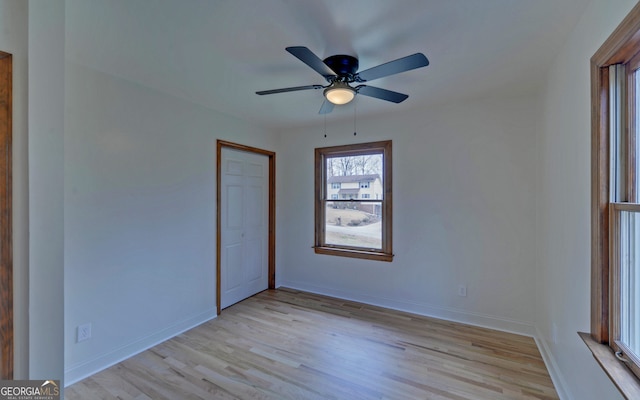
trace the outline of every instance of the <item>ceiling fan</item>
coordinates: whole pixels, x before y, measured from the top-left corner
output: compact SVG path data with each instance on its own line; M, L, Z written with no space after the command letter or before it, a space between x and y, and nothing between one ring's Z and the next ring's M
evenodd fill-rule
M288 52L306 64L326 79L328 83L327 85L308 85L255 92L259 95L264 95L314 89L324 89L323 93L325 98L319 112L321 114L331 113L335 105L347 104L358 94L372 97L396 103L404 102L408 95L376 87L360 84L365 82L429 65L428 59L421 53L417 53L401 58L358 72L359 63L357 58L347 55L335 55L322 60L306 47L302 46L286 47ZM355 87L350 85L356 83Z

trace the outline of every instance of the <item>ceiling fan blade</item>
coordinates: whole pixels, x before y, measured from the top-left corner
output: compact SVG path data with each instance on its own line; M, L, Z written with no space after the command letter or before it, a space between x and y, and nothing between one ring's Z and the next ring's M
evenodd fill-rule
M319 114L326 114L331 113L334 107L334 104L325 99L320 109Z
M430 65L428 59L421 53L417 53L415 54L398 59L382 64L360 72L356 76L356 81L361 82L369 81L391 75Z
M356 87L357 93L363 95L380 99L396 103L400 103L409 97L408 95L388 90L370 86L362 85Z
M287 47L286 50L294 56L306 64L313 69L318 73L324 77L327 78L336 76L336 73L330 68L318 57L310 50L306 47L302 46L296 46L292 47Z
M321 89L325 87L321 85L308 85L306 86L302 86L285 88L277 89L262 91L257 91L256 94L260 95L264 95L280 93L296 91L315 89Z

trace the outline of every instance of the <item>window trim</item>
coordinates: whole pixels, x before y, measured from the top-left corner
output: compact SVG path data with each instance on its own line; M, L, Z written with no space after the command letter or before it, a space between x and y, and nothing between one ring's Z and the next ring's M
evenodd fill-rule
M316 147L314 160L315 178L315 224L314 250L316 254L321 254L390 262L393 260L392 241L392 140L317 148ZM353 156L369 154L374 152L381 152L383 156L383 162L382 181L384 194L382 199L368 201L382 202L382 250L377 250L343 246L329 245L325 244L325 212L324 201L331 201L330 199L324 200L324 196L327 189L326 168L326 158L340 156Z
M609 298L611 281L609 259L610 250L609 205L609 142L610 138L609 125L609 77L608 66L619 63L623 64L631 61L640 49L640 2L631 11L593 56L590 63L591 75L591 179L591 334L581 336L599 363L623 395L628 398L640 398L640 380L627 368L621 368L622 362L616 359L609 345L611 340L610 323L610 307Z

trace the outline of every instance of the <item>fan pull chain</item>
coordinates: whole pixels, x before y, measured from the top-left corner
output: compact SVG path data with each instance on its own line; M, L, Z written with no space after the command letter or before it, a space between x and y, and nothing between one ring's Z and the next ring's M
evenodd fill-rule
M326 113L324 116L324 135L325 139L327 137L326 130Z
M354 131L353 135L355 136L357 135L356 122L356 115L357 107L354 103Z

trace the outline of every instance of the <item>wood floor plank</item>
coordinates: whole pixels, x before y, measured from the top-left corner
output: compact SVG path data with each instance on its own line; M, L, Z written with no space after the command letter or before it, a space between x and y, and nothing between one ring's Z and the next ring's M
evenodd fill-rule
M420 316L369 305L287 289L266 291L226 309L218 318L186 332L67 388L65 393L68 400L84 399L312 399L392 399L487 400L518 399L554 400L558 397L534 340L529 337Z

